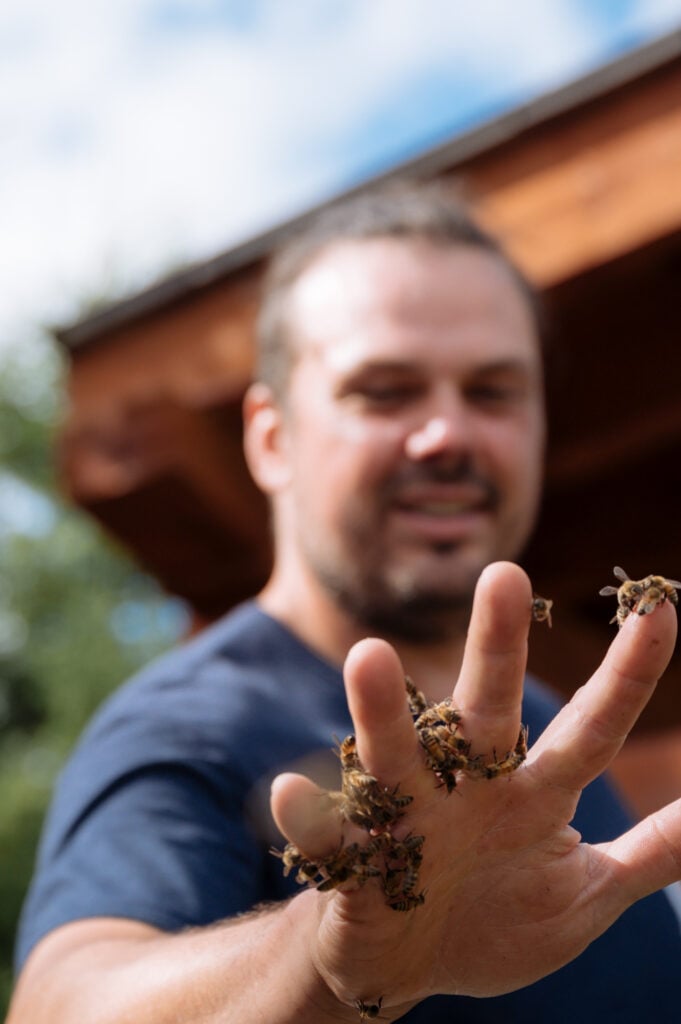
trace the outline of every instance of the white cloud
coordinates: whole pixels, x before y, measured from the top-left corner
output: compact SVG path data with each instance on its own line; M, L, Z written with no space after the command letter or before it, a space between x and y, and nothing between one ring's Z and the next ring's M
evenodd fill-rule
M661 33L681 27L681 6L678 0L636 0L631 5L624 18L625 27L629 30L635 32L642 31L654 33Z
M133 288L179 257L204 257L323 196L356 167L362 125L372 124L406 88L439 70L467 77L472 85L498 80L509 93L548 89L595 62L603 42L585 4L569 0L479 0L473 5L443 0L297 0L293 5L274 0L243 0L249 24L219 24L221 5L214 0L186 1L181 11L195 19L192 31L163 31L157 19L161 0L61 0L10 0L0 18L6 45L0 44L0 125L6 150L0 170L0 214L4 240L0 261L5 301L0 313L0 344L23 318L65 319L74 314L79 297L112 276L122 288ZM669 27L675 9L681 19L681 0L639 0L629 19L638 31L649 8L655 29Z

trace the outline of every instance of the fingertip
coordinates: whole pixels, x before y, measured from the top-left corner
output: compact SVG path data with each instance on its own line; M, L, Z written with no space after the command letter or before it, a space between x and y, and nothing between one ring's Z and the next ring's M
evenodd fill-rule
M678 629L676 609L668 602L664 602L647 615L629 614L613 639L610 649L612 657L625 659L627 667L621 670L644 679L657 679L663 672L674 651Z
M333 795L318 787L306 777L295 773L282 773L273 780L271 787L271 809L276 825L285 837L309 855L321 855L327 853L338 845L341 835L341 816Z
M344 674L348 703L355 729L359 755L365 767L389 785L398 782L415 756L418 746L408 705L404 669L396 650L388 642L370 637L355 644L349 653L344 668Z
M344 675L351 714L358 729L365 725L371 726L374 720L397 715L406 709L406 696L404 682L404 670L398 654L388 642L377 638L367 638L355 644L348 654L344 668Z
M524 569L518 564L514 562L506 560L498 560L487 565L482 571L480 576L480 580L492 580L496 583L502 580L508 581L515 580L521 585L526 585L529 589L531 586L530 581L528 576Z
M345 674L353 676L367 672L390 675L403 674L403 669L398 655L394 648L386 641L379 638L370 637L361 640L354 644L347 655L345 663Z
M494 608L505 606L507 610L523 609L523 613L531 608L533 593L531 582L526 572L518 564L507 561L497 561L486 566L480 576L476 590L476 599L484 599L485 603L491 603Z
M473 642L488 650L505 650L525 641L530 627L533 593L529 577L519 565L511 562L494 562L483 570L476 588L469 632Z

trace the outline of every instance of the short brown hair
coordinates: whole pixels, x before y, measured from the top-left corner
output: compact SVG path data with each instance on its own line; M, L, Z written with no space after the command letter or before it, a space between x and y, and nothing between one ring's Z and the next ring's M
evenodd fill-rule
M288 331L286 307L291 288L322 250L337 241L382 238L423 238L441 245L471 246L483 249L501 258L508 267L531 308L539 328L541 319L538 297L532 286L507 255L498 241L477 223L459 191L443 182L423 183L400 179L358 192L331 204L310 217L298 231L272 255L264 280L257 330L257 378L269 386L278 400L283 401L294 360L294 347Z

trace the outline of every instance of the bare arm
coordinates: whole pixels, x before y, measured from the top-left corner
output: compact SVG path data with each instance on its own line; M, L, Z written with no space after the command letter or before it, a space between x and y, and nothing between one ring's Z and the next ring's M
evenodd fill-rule
M33 950L19 980L6 1024L177 1024L233 1024L238 1021L261 1024L322 1024L358 1020L354 1009L341 1006L315 972L308 953L317 919L310 902L311 892L286 903L257 911L231 921L172 935L128 919L98 918L74 922L52 932Z
M345 667L346 685L362 762L383 784L415 797L398 827L425 836L420 882L426 902L403 914L390 909L375 878L358 891L305 892L271 912L171 937L132 922L101 920L71 924L48 936L34 951L21 978L8 1024L160 1023L219 1024L243 1020L273 1024L359 1020L355 1000L381 1004L380 1019L396 1020L415 1002L435 993L494 995L527 985L575 957L637 899L681 877L681 803L661 811L612 843L589 847L569 825L583 787L608 766L648 699L674 648L675 614L667 604L648 617L630 616L591 681L580 690L531 749L527 760L516 773L489 780L464 779L454 795L434 786L407 709L401 668L392 648L380 641L365 641L353 648ZM527 579L517 567L500 563L486 570L478 587L462 670L453 694L475 751L508 750L518 735L531 593ZM339 821L309 780L287 774L274 782L272 807L283 832L311 856L331 852L341 840Z

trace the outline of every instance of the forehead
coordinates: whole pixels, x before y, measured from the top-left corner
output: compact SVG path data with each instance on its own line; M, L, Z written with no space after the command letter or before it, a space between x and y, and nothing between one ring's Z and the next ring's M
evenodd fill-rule
M539 360L539 345L532 310L516 279L500 257L480 247L438 244L424 239L381 239L340 241L325 248L304 271L293 286L289 300L288 321L299 359L320 361L340 371L364 360L425 359L435 354L452 359Z

